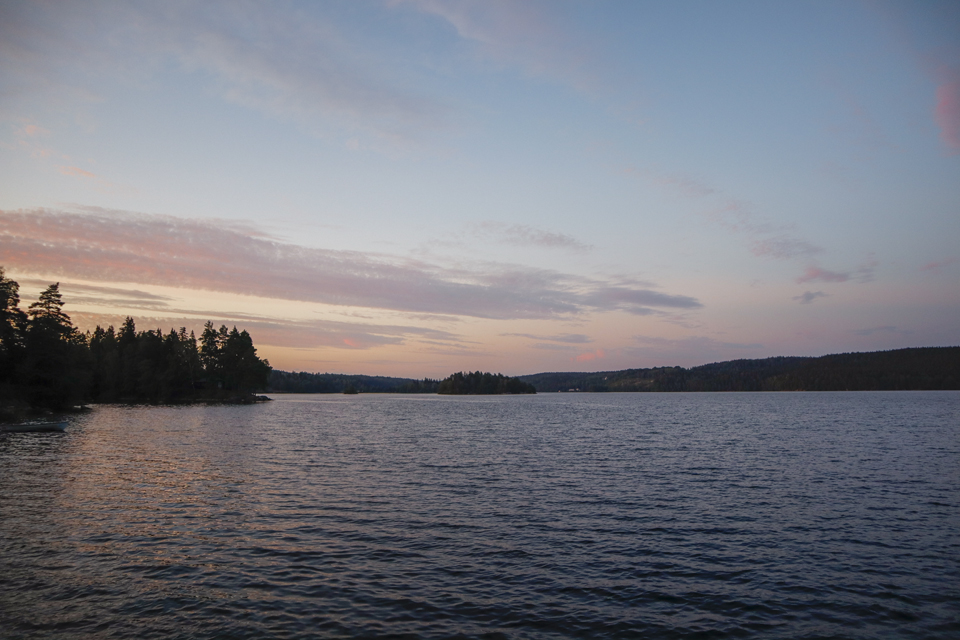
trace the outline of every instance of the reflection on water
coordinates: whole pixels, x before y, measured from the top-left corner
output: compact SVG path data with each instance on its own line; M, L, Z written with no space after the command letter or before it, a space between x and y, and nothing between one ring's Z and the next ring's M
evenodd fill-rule
M73 419L66 434L13 434L0 441L0 637L543 637L945 637L960 634L960 442L960 394L952 392L703 394L555 394L530 397L456 398L432 396L281 396L265 406L103 407Z

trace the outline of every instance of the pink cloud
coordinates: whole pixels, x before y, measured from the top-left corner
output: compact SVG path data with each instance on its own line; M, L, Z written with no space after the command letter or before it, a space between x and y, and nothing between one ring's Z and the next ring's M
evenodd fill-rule
M920 271L936 271L946 266L953 264L957 262L957 258L948 258L948 259L937 261L931 262L920 267Z
M26 124L22 129L23 133L27 136L31 137L35 136L39 134L46 134L50 132L37 125L31 124Z
M604 358L605 357L605 353L603 349L597 349L596 351L583 353L575 357L573 360L577 362L582 362L591 361Z
M90 172L73 166L60 166L60 172L64 175L75 176L91 178L97 178L96 174Z
M94 210L87 214L36 209L0 212L0 265L31 274L62 275L96 281L149 283L272 298L408 312L503 319L569 317L591 312L620 311L644 315L659 309L696 309L704 306L695 298L656 291L636 283L595 279L538 268L489 263L461 270L390 255L318 249L279 243L249 228L221 221L210 222Z
M800 284L811 282L847 282L850 278L850 274L836 272L811 266L807 268L803 275L797 278L796 282Z
M960 153L960 73L951 70L945 74L948 78L938 86L936 93L937 100L934 114L935 120L941 131L941 138L952 153Z

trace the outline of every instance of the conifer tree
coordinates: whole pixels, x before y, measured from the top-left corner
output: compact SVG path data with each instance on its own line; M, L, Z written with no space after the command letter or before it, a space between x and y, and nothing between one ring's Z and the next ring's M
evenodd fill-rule
M83 402L86 397L89 383L88 364L89 351L85 336L75 329L68 315L62 311L63 302L58 283L54 283L42 292L38 301L30 305L27 314L23 376L29 391L28 396L32 405L60 409Z
M16 377L21 365L24 349L23 336L27 317L19 307L19 284L15 281L6 277L3 268L0 266L0 384L9 385L16 381Z
M251 338L246 331L228 330L225 325L215 330L212 322L206 322L200 341L183 327L165 334L159 329L138 332L133 318L127 317L118 331L99 326L92 332L80 333L63 310L64 302L57 282L47 287L25 313L19 308L19 286L0 269L0 412L13 415L27 407L59 410L87 402L178 402L209 398L238 399L257 389L266 387L270 364L258 358Z

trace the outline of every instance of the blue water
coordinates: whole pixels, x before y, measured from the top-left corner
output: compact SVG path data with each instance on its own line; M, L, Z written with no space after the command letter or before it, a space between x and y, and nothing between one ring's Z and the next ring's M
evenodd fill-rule
M522 397L358 396L277 396L275 402L255 406L103 407L73 418L65 434L13 434L0 437L0 637L7 638L881 638L960 638L960 392L763 393L761 394L554 394Z

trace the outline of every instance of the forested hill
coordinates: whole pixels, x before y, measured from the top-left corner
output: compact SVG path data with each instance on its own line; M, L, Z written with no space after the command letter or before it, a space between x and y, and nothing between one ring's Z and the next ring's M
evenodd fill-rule
M547 373L519 376L520 380L532 384L539 392L576 391L612 392L623 391L750 391L927 390L960 389L960 347L930 347L863 353L836 354L819 357L778 357L763 359L726 361L691 368L667 367L588 373Z

